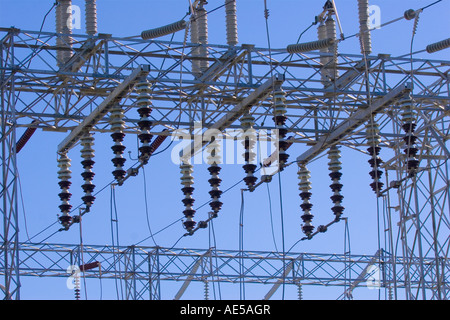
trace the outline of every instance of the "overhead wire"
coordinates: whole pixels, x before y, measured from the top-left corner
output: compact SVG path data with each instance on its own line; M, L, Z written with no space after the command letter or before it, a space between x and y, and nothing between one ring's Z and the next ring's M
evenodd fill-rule
M120 246L119 237L118 216L115 195L115 184L111 184L110 208L110 222L111 230L112 248L114 263L113 261L115 277L115 283L117 299L119 299L119 289L117 271L119 274L119 279L121 279L120 258L117 254L116 247L118 251ZM123 298L123 290L122 283L120 280L120 289L122 300ZM119 267L119 272L117 269L117 264ZM115 227L113 226L115 222Z
M245 189L241 189L241 201L239 219L239 257L240 255L239 262L239 270L240 278L239 276L240 290L240 300L245 300L245 283L243 274L245 273L244 260L243 253L244 255L244 249L243 251L244 245L244 193Z
M286 268L286 264L285 243L284 219L283 200L282 194L283 195L282 189L281 176L281 172L278 172L279 192L280 210L281 228L282 248L282 254L283 270L287 269ZM282 300L284 300L285 296L285 292L286 276L284 272L283 272L282 293Z

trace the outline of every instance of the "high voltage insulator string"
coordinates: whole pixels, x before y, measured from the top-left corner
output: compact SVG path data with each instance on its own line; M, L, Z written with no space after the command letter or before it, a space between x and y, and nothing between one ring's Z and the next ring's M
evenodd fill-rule
M60 181L58 183L61 191L58 195L62 202L59 207L62 214L59 218L60 222L65 229L69 228L72 222L72 218L70 215L70 211L72 207L69 202L72 195L69 191L71 184L71 172L70 168L71 164L70 160L66 154L61 154L58 160L58 167L60 168L58 172L58 177Z
M416 157L419 150L416 144L418 138L414 133L416 126L416 121L417 116L412 98L408 95L403 98L400 102L402 121L402 129L404 130L405 134L404 140L405 146L404 152L407 159L406 163L407 165L407 169L410 174L414 174L417 170L419 165L419 161Z
M185 197L182 201L185 207L183 213L186 219L183 223L184 227L188 233L192 232L196 224L197 223L193 220L196 210L193 209L193 205L195 201L192 195L194 191L193 183L194 185L194 179L192 175L193 171L193 167L189 160L182 160L180 167L180 170L182 175L181 179L181 183L183 186L182 191Z
M343 196L341 195L342 185L340 181L342 174L340 171L342 168L342 164L340 160L341 156L339 148L336 146L332 146L328 152L328 159L330 159L328 164L330 172L329 175L332 181L330 187L333 193L333 194L330 198L333 204L332 210L336 221L340 220L341 215L343 214L344 208L342 205Z
M285 93L281 87L277 87L274 91L273 96L273 115L274 113L273 121L275 122L275 126L278 131L278 135L279 155L278 153L280 171L283 169L289 157L286 151L290 144L286 140L286 135L288 130L285 126L287 118L286 115L287 110L285 103Z
M380 146L381 140L379 133L379 126L375 119L371 118L366 126L366 133L368 146L367 150L372 159L368 160L368 161L373 170L369 173L373 181L370 185L373 191L378 195L383 187L384 183L380 181L383 172L379 168L383 162L379 156L381 150Z
M304 234L308 237L310 237L314 228L314 227L311 223L314 216L311 214L312 204L310 201L312 194L310 191L311 189L311 182L309 181L310 177L310 172L304 164L300 164L298 174L299 181L298 186L299 184L299 190L301 191L300 196L303 202L300 206L303 212L301 217L304 223L302 226L302 230Z
M125 135L123 131L125 122L123 120L124 114L122 108L118 103L110 110L110 119L111 129L113 132L111 136L115 144L111 148L115 156L111 161L113 162L115 169L112 173L115 179L118 181L122 180L125 176L126 172L123 167L127 159L123 157L124 150L127 148L122 144Z
M255 171L257 167L255 163L255 158L256 154L254 149L256 142L256 132L254 128L254 117L248 112L242 116L240 120L243 131L242 143L245 151L243 155L245 164L244 163L243 168L247 176L243 179L250 191L254 186L258 178L254 176Z
M86 133L81 139L81 145L82 147L81 152L81 156L83 159L81 163L83 167L84 171L81 175L84 181L82 188L85 194L82 199L87 208L87 209L91 207L96 197L92 195L95 188L95 186L92 182L95 174L92 170L95 161L93 160L94 156L94 149L92 148L94 144L94 139L91 133Z
M138 135L141 145L139 148L140 153L139 157L139 161L145 164L147 163L151 153L151 148L150 143L153 136L150 132L152 122L149 118L152 111L151 104L151 86L147 79L144 79L136 85L136 91L138 94L137 104L138 106L138 111L140 118L138 124L140 131Z
M209 204L212 210L212 215L214 218L217 217L219 211L221 210L223 203L219 200L221 196L222 192L219 188L222 180L218 177L221 169L219 165L221 162L221 154L220 145L216 137L212 136L211 141L207 146L207 154L208 152L207 163L211 166L207 167L211 177L208 181L213 189L209 193L212 200Z

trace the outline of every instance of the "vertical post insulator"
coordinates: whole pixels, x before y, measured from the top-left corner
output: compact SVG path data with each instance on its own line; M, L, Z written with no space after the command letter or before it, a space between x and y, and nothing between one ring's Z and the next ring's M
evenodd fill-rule
M321 80L324 85L328 82L328 73L326 68L327 68L330 61L330 57L327 55L328 51L328 47L323 47L319 49L319 50L321 54L320 58L320 62L322 66L320 73L321 75ZM328 38L327 31L325 23L321 21L317 29L318 36L318 40L320 41L324 41Z
M182 175L181 179L181 183L184 188L181 189L185 197L182 201L185 207L183 213L187 219L183 223L185 229L190 233L192 232L196 224L196 223L193 219L196 211L192 208L195 200L192 196L194 189L193 185L194 183L194 179L192 175L193 171L193 165L187 160L183 160L180 165L180 171Z
M201 46L199 48L199 56L204 59L201 59L199 63L200 70L202 73L207 70L209 66L209 62L206 58L208 57L208 50L206 46L208 43L208 17L206 9L204 7L207 1L201 0L197 8L196 13L197 24L198 34L198 41Z
M84 181L82 188L85 194L82 198L84 204L88 207L92 206L96 196L93 196L93 192L96 186L92 182L95 174L92 170L94 163L95 165L94 156L94 149L92 148L94 144L94 139L91 133L87 133L80 139L82 148L81 151L81 156L83 159L81 163L84 169L84 171L81 175Z
M85 10L86 28L86 32L87 34L92 36L96 34L97 32L97 11L96 0L86 0L85 3Z
M254 128L254 117L249 114L251 113L247 112L240 119L242 129L243 129L242 143L244 147L244 151L243 155L245 164L243 166L246 175L243 179L250 191L254 186L257 180L257 179L254 175L256 168L255 160L256 154L254 149L256 144L256 132Z
M199 59L195 59L199 56L199 47L194 44L200 44L199 43L199 38L198 34L197 19L196 20L197 13L195 9L190 20L190 39L191 43L195 45L194 46L191 51L192 61L192 72L195 76L199 76L200 74L200 66Z
M226 23L227 45L234 46L238 44L238 34L237 25L236 4L236 0L225 0L226 22Z
M115 144L111 148L115 156L111 161L114 163L115 169L112 173L115 179L120 182L125 176L126 172L123 168L126 160L123 156L124 151L126 148L122 143L124 139L125 135L123 131L125 122L123 120L124 114L121 106L117 104L111 109L110 115L110 119L111 129L113 132L111 136Z
M330 80L334 81L339 75L338 71L336 68L338 61L337 57L338 55L338 45L336 27L336 22L330 14L325 22L326 32L326 37L333 40L331 45L328 47L328 51L332 56L329 57L329 64L328 66L329 70L328 75L329 73Z
M64 65L71 58L72 54L72 44L73 40L70 35L72 32L72 0L59 0L56 7L56 28L57 38L56 43L59 50L57 50L57 65L60 67Z
M72 195L69 191L71 184L71 172L70 168L71 164L71 160L67 156L66 154L61 154L58 160L58 167L60 168L58 172L58 177L60 181L58 183L61 191L58 195L62 203L59 207L62 214L59 218L60 223L62 224L65 229L69 228L71 224L73 219L70 215L70 211L72 207L69 202Z
M304 214L301 217L304 223L302 226L302 230L309 239L314 229L314 227L311 223L314 216L311 213L312 205L310 201L312 195L311 191L310 172L305 165L300 165L298 173L299 183L298 183L300 192L301 190L300 196L302 200L302 204L300 206Z
M369 26L369 0L358 0L359 26L360 24L360 35L359 33L361 48L361 53L366 56L372 52L371 37Z
M340 160L341 156L339 148L336 146L332 146L328 152L328 159L330 159L328 164L330 172L329 175L332 181L330 187L333 193L333 194L330 198L334 205L332 208L333 213L335 216L335 220L339 221L342 214L345 208L341 205L344 197L341 195L342 185L340 181L342 174L340 171L342 168L342 164Z

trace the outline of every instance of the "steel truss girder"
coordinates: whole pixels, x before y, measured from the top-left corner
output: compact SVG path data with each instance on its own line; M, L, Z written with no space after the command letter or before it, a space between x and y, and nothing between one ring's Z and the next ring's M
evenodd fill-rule
M2 219L0 226L0 267L2 270L2 279L0 282L0 291L4 300L15 299L20 299L20 280L18 272L18 251L17 246L19 230L18 220L17 175L16 148L16 118L15 113L16 101L16 97L14 89L15 83L15 73L6 70L14 64L14 29L8 35L1 40L0 47L0 79L1 111L0 117L1 145L0 157L1 165L0 188L0 216ZM11 86L11 90L6 89Z
M172 129L178 126L191 130L193 121L201 121L204 128L214 127L218 119L225 118L273 73L284 73L283 89L286 93L288 127L295 143L303 143L313 147L367 105L368 98L373 101L395 90L399 85L409 81L413 83L412 96L421 112L416 132L421 143L420 157L423 171L418 177L429 176L422 181L414 181L405 176L401 146L402 135L398 105L390 105L374 116L380 123L382 147L395 155L382 167L396 177L386 174L387 186L392 182L405 182L400 188L389 188L382 194L389 220L393 225L400 220L399 242L391 241L387 246L397 253L396 243L400 243L403 257L401 263L392 263L394 286L405 288L408 297L448 298L448 233L449 178L447 141L450 135L448 61L395 57L384 55L366 57L370 64L365 65L362 55L340 54L337 68L344 73L338 80L323 87L320 80L320 52L289 55L283 50L271 50L244 45L234 47L232 55L228 46L207 45L208 59L213 65L198 79L191 73L190 64L196 57L191 56L189 49L199 44L158 41L145 41L135 38L119 38L104 34L90 39L86 36L73 35L80 47L73 47L78 62L65 69L56 67L56 51L61 49L54 45L57 34L49 32L22 31L17 29L1 28L0 33L3 37L1 75L2 105L8 98L8 108L2 108L2 141L4 148L3 161L6 172L13 172L2 181L14 191L14 132L16 127L29 127L34 119L40 129L66 131L79 127L91 114L139 65L151 65L153 112L155 127L162 126ZM161 261L153 260L148 262L153 271L150 283L143 279L140 289L133 292L130 298L139 298L150 291L150 298L160 298L161 280L182 280L184 275L173 276L161 275ZM267 116L271 117L271 96L251 108L258 129L271 129L275 126L263 122ZM367 143L361 125L339 143L363 153ZM135 94L131 93L122 98L126 111L126 132L135 132L137 120L131 111L135 105ZM108 120L106 116L97 122L92 131L109 132ZM129 288L136 288L141 280L131 274ZM14 210L8 218L8 227L16 224ZM397 220L392 208L399 206L400 214ZM3 206L14 208L15 193L11 192L14 201ZM422 253L418 252L419 237L422 244ZM125 252L132 258L135 254L131 249ZM413 64L413 72L404 68ZM2 195L3 204L10 199ZM126 268L134 271L133 263ZM389 235L395 234L391 227ZM278 267L278 275L283 273Z
M100 262L101 268L84 271L84 277L89 278L120 280L126 283L128 299L160 299L160 284L166 281L184 282L175 298L180 298L190 282L249 283L264 285L279 285L283 283L289 285L334 286L343 288L343 292L355 291L357 287L366 287L371 275L366 273L368 266L377 266L380 273L379 284L381 288L399 290L407 286L417 289L419 285L424 284L427 291L434 289L436 283L430 279L423 282L419 275L420 259L408 260L408 269L405 269L404 258L381 251L374 255L353 255L298 253L283 254L272 252L205 249L191 249L131 246L123 247L55 244L45 243L20 243L18 246L20 254L19 272L21 276L56 277L69 277L68 267L72 265L81 265L80 256L84 256L84 263ZM426 258L422 261L428 266L427 272L433 273L436 260ZM439 260L440 265L448 271L450 265L448 261ZM448 290L448 280L446 277L441 283L443 289ZM405 272L409 272L411 276L407 284L403 280Z

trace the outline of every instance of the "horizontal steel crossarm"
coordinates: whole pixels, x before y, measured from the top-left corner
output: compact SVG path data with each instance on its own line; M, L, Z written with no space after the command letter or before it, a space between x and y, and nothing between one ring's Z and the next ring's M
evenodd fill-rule
M215 129L221 131L228 127L253 106L266 98L271 92L275 86L280 86L284 80L284 76L278 75L271 78L257 88L232 109L225 114L225 115L210 126L210 129ZM190 147L183 149L180 155L184 158L190 158L203 147L206 143L206 141L200 141L200 139L192 142Z
M73 130L58 146L58 152L65 152L72 148L82 135L85 130L91 128L107 114L112 106L123 98L134 86L137 81L141 78L148 75L150 71L148 66L144 65L135 69L121 84L117 86L103 102L89 115L84 119L82 123Z
M388 105L396 101L406 93L411 91L411 87L407 84L398 86L383 97L373 102L372 105L362 110L356 112L340 124L329 134L323 137L312 147L297 158L297 163L306 163L334 144L338 143L354 132L355 129L369 120L371 115L379 111Z

